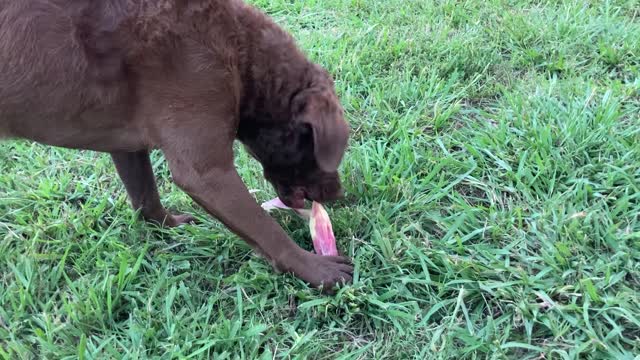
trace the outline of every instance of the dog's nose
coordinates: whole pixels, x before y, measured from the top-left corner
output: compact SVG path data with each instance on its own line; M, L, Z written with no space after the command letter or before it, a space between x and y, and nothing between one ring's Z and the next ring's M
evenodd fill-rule
M336 188L334 188L329 191L324 193L327 201L331 201L338 200L344 198L345 193L343 189L340 187Z
M294 208L304 208L305 203L304 202L306 196L306 192L302 188L297 187L293 188L277 188L278 195L280 199L283 203L289 207Z
M290 208L297 209L301 209L305 207L304 199L296 198L283 198L285 199L281 199L285 205L289 206Z
M321 203L324 203L339 200L343 198L345 194L344 190L340 187L330 186L332 187L325 187L320 189L316 189L316 191L309 191L306 193L307 199Z

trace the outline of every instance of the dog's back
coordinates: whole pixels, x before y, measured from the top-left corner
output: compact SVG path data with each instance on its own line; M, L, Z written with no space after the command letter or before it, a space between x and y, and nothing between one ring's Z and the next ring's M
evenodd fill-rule
M80 16L92 2L69 0L65 1L29 0L14 1L0 0L0 135L22 137L57 145L65 145L65 137L73 137L74 127L79 125L83 113L92 107L101 107L100 102L118 102L125 84L107 83L96 86L95 79L91 79L91 70L79 22Z
M121 150L133 151L145 147L145 140L133 113L140 113L140 103L151 97L148 90L161 92L160 85L181 86L166 75L168 66L171 71L183 68L207 71L232 71L238 64L238 14L251 12L241 1L231 0L170 1L136 0L0 0L0 137L16 137L30 139L45 144L102 151ZM220 87L225 96L233 96L228 90L230 80L227 76L224 81L207 85ZM198 44L188 48L193 34L204 35L207 39L196 39L207 45ZM140 84L149 78L153 84ZM192 82L187 86L199 86Z

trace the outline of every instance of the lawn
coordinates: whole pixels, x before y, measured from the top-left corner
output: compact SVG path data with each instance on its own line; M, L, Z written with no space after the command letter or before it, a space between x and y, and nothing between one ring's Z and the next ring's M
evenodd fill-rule
M0 359L207 358L426 359L639 359L640 335L640 1L412 0L253 0L294 35L308 55L331 71L354 133L342 169L347 199L328 207L340 249L355 259L355 283L327 297L291 276L275 274L268 263L198 207L171 183L169 172L160 152L152 154L162 199L169 208L197 214L200 224L167 231L137 220L108 155L51 148L20 141L0 143ZM238 147L236 166L259 202L275 196L261 175L260 165ZM308 249L312 247L306 222L283 210L273 215L296 241Z

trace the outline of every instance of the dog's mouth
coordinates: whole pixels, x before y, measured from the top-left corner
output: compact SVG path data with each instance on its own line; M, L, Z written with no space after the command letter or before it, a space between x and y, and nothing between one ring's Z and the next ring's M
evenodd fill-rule
M310 187L298 186L284 187L278 186L276 190L278 196L283 203L289 207L298 209L305 208L305 201L314 201L320 203L327 203L341 199L344 195L342 188L338 188L332 187L328 188L322 187Z
M309 198L308 193L303 187L296 187L286 188L278 187L277 192L280 199L283 203L289 207L296 209L300 209L305 207L305 200L313 201L314 200Z

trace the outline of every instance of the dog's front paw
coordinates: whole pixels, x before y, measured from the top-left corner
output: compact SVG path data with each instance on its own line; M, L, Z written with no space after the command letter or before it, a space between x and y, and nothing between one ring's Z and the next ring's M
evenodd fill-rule
M186 224L192 224L196 222L196 218L191 215L187 214L182 214L174 215L168 214L165 219L163 223L163 226L171 228L180 226Z
M296 266L290 270L293 274L313 286L320 288L325 292L331 293L338 284L348 284L352 282L354 268L350 258L341 256L323 256L305 252L301 259L296 259Z

